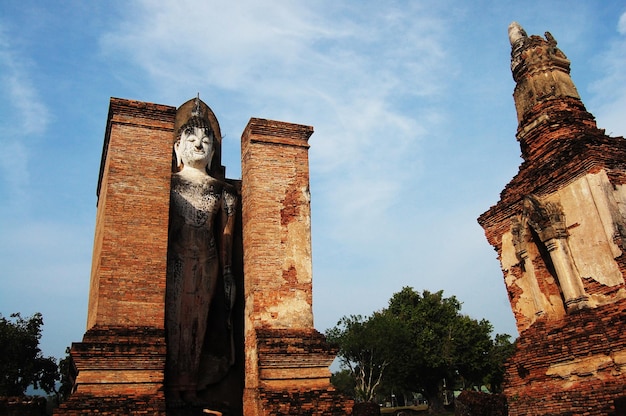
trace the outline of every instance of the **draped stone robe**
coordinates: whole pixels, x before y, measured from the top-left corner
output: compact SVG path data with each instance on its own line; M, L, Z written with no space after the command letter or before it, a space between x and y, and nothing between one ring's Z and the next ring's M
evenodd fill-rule
M166 301L166 319L168 352L167 369L168 385L170 389L193 391L198 388L200 360L206 333L208 315L220 273L220 263L217 236L221 235L220 222L221 214L234 215L234 194L229 185L208 176L198 183L189 181L178 173L172 175Z

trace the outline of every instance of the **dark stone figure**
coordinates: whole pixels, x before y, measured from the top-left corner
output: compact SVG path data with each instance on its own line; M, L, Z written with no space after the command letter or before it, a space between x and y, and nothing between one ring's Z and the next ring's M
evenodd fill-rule
M172 407L203 404L196 394L207 385L223 378L234 361L234 348L232 340L232 309L235 297L235 286L231 268L233 232L237 200L235 188L211 175L211 160L219 144L198 98L191 116L178 130L174 149L179 170L172 175L171 192L166 300L167 356L167 383L168 405ZM226 312L226 325L231 333L230 351L221 356L203 353L203 346L211 342L211 334L207 332L210 308L218 287L224 289Z

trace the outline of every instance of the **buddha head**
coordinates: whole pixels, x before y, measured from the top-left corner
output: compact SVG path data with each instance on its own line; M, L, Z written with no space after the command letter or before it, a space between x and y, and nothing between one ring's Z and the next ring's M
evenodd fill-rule
M210 174L217 177L223 176L223 168L221 164L221 137L219 125L212 111L199 97L188 101L177 110L175 125L173 172L179 171L185 166L194 167L200 169L204 168Z

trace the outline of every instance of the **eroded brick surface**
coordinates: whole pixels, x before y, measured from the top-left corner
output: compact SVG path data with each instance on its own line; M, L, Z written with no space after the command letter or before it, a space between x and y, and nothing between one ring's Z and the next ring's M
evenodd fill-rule
M539 321L521 335L515 355L507 365L506 394L509 404L509 416L534 414L541 415L608 415L615 411L614 401L625 395L626 375L626 318L623 312L626 307L625 300L601 308L585 310L567 316L559 322Z
M328 345L323 336L313 328L312 301L312 273L308 152L308 139L313 131L311 127L269 120L251 119L242 136L242 203L246 314L246 385L244 395L244 414L252 416L287 415L343 415L349 412L353 403L334 391L330 383L330 366L337 352Z

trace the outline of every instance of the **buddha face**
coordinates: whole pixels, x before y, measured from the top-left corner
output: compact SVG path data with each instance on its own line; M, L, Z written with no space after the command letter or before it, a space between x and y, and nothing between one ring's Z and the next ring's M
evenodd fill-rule
M203 128L195 127L187 127L182 133L180 139L175 145L175 150L178 160L182 162L185 166L201 169L205 168L209 165L214 152L214 140L212 134Z

